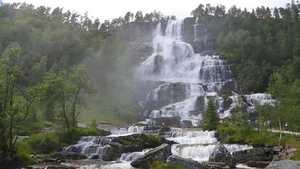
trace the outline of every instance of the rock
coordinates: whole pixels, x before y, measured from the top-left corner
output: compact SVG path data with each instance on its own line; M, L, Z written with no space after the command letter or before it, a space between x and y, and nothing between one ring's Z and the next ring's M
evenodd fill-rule
M271 149L275 152L281 152L283 148L283 146L275 146Z
M300 162L298 161L287 160L283 160L281 161L273 162L266 167L265 169L300 169Z
M205 168L214 169L221 169L228 168L227 164L220 162L211 162L205 161L207 162L202 162L203 166L207 167Z
M235 168L236 162L232 155L230 153L222 143L218 142L215 147L212 154L209 157L209 161L212 162L222 162L226 164L231 168Z
M145 154L138 158L129 164L131 164L131 166L138 168L150 168L150 164L151 164L156 161L166 161L169 155L170 156L172 154L171 151L171 146L167 144L163 144L151 150Z
M272 161L273 157L273 155L271 151L272 148L264 147L258 147L248 150L238 151L233 153L233 157L234 157L237 163L247 163L249 161Z
M245 164L247 164L247 166L251 167L264 168L270 164L270 161L249 161Z
M135 151L140 151L146 148L153 148L159 146L161 143L160 139L156 136L143 134L132 134L134 135L123 136L112 138L111 142L114 142L122 144L122 146L131 146L133 145L138 147L138 149L137 150L135 146L134 152ZM127 152L131 152L133 151L129 151ZM125 153L127 153L126 151Z
M58 152L54 154L56 155L55 156L56 158L65 159L74 159L72 160L86 159L87 157L88 156L78 153L70 152L64 153L66 152L62 153L64 152Z
M112 147L121 147L123 145L117 142L111 142L108 144Z
M159 132L170 132L171 130L171 128L166 126L165 126L161 128L160 127Z
M156 55L154 59L154 66L153 73L160 73L162 67L163 57L162 55Z
M193 160L189 158L190 159L184 159L186 158L179 157L175 155L172 155L168 157L167 162L168 163L175 164L173 165L179 166L177 165L182 166L186 169L205 169L203 165L198 162Z

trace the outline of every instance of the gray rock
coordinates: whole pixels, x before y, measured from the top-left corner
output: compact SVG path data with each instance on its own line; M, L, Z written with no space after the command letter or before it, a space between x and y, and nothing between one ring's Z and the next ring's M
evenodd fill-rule
M287 160L283 160L282 161L272 162L268 167L267 165L266 169L300 169L300 162L298 161Z
M55 152L55 156L56 158L65 159L74 159L72 160L86 159L87 157L88 156L79 153L71 152L65 152L67 153L63 152L57 152L56 154Z
M231 168L235 168L236 162L232 155L230 153L222 143L218 142L215 147L212 154L209 157L209 161L214 162L222 162L226 164Z
M203 165L198 162L193 160L189 158L190 159L184 159L186 158L179 157L175 155L171 155L173 156L169 156L167 160L167 163L170 163L176 165L182 166L186 169L205 169Z
M171 151L171 146L167 144L163 144L155 148L138 158L129 164L131 164L131 166L138 168L150 168L149 164L151 164L155 161L166 161L168 157L172 154Z

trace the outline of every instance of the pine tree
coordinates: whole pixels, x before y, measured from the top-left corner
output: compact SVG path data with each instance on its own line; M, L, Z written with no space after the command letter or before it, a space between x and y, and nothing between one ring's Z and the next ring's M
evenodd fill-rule
M209 100L206 111L204 115L205 120L203 122L203 126L202 126L204 130L210 130L208 131L216 130L217 127L220 122L220 119L215 107L214 103L212 99L209 99Z

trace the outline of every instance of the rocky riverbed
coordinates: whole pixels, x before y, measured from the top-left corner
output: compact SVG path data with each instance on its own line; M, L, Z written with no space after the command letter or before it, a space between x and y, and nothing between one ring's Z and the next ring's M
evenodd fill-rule
M149 133L123 133L120 135L112 135L104 137L82 137L77 144L68 146L61 152L56 152L54 159L47 156L40 156L40 165L26 167L31 169L54 168L67 169L80 168L85 169L108 168L112 169L119 168L148 168L157 161L183 165L185 169L212 168L264 168L268 166L277 168L276 162L280 162L280 166L284 165L295 166L299 162L287 161L281 162L291 157L296 150L296 148L273 145L266 145L255 147L249 145L223 144L215 137L215 133L193 128L189 129L171 128L165 127L153 130L144 130ZM142 126L136 127L134 131L131 127L128 131L143 132Z

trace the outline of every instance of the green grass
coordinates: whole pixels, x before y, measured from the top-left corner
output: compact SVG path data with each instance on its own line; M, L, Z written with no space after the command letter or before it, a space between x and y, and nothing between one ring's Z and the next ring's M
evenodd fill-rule
M135 115L137 111L132 104L128 98L128 101L123 101L118 98L114 97L110 95L110 96L97 95L96 97L90 99L90 104L89 109L85 110L79 115L78 119L80 122L84 122L89 123L94 119L96 119L96 121L103 122L107 122L115 124L128 125L133 123L134 121L134 115Z

